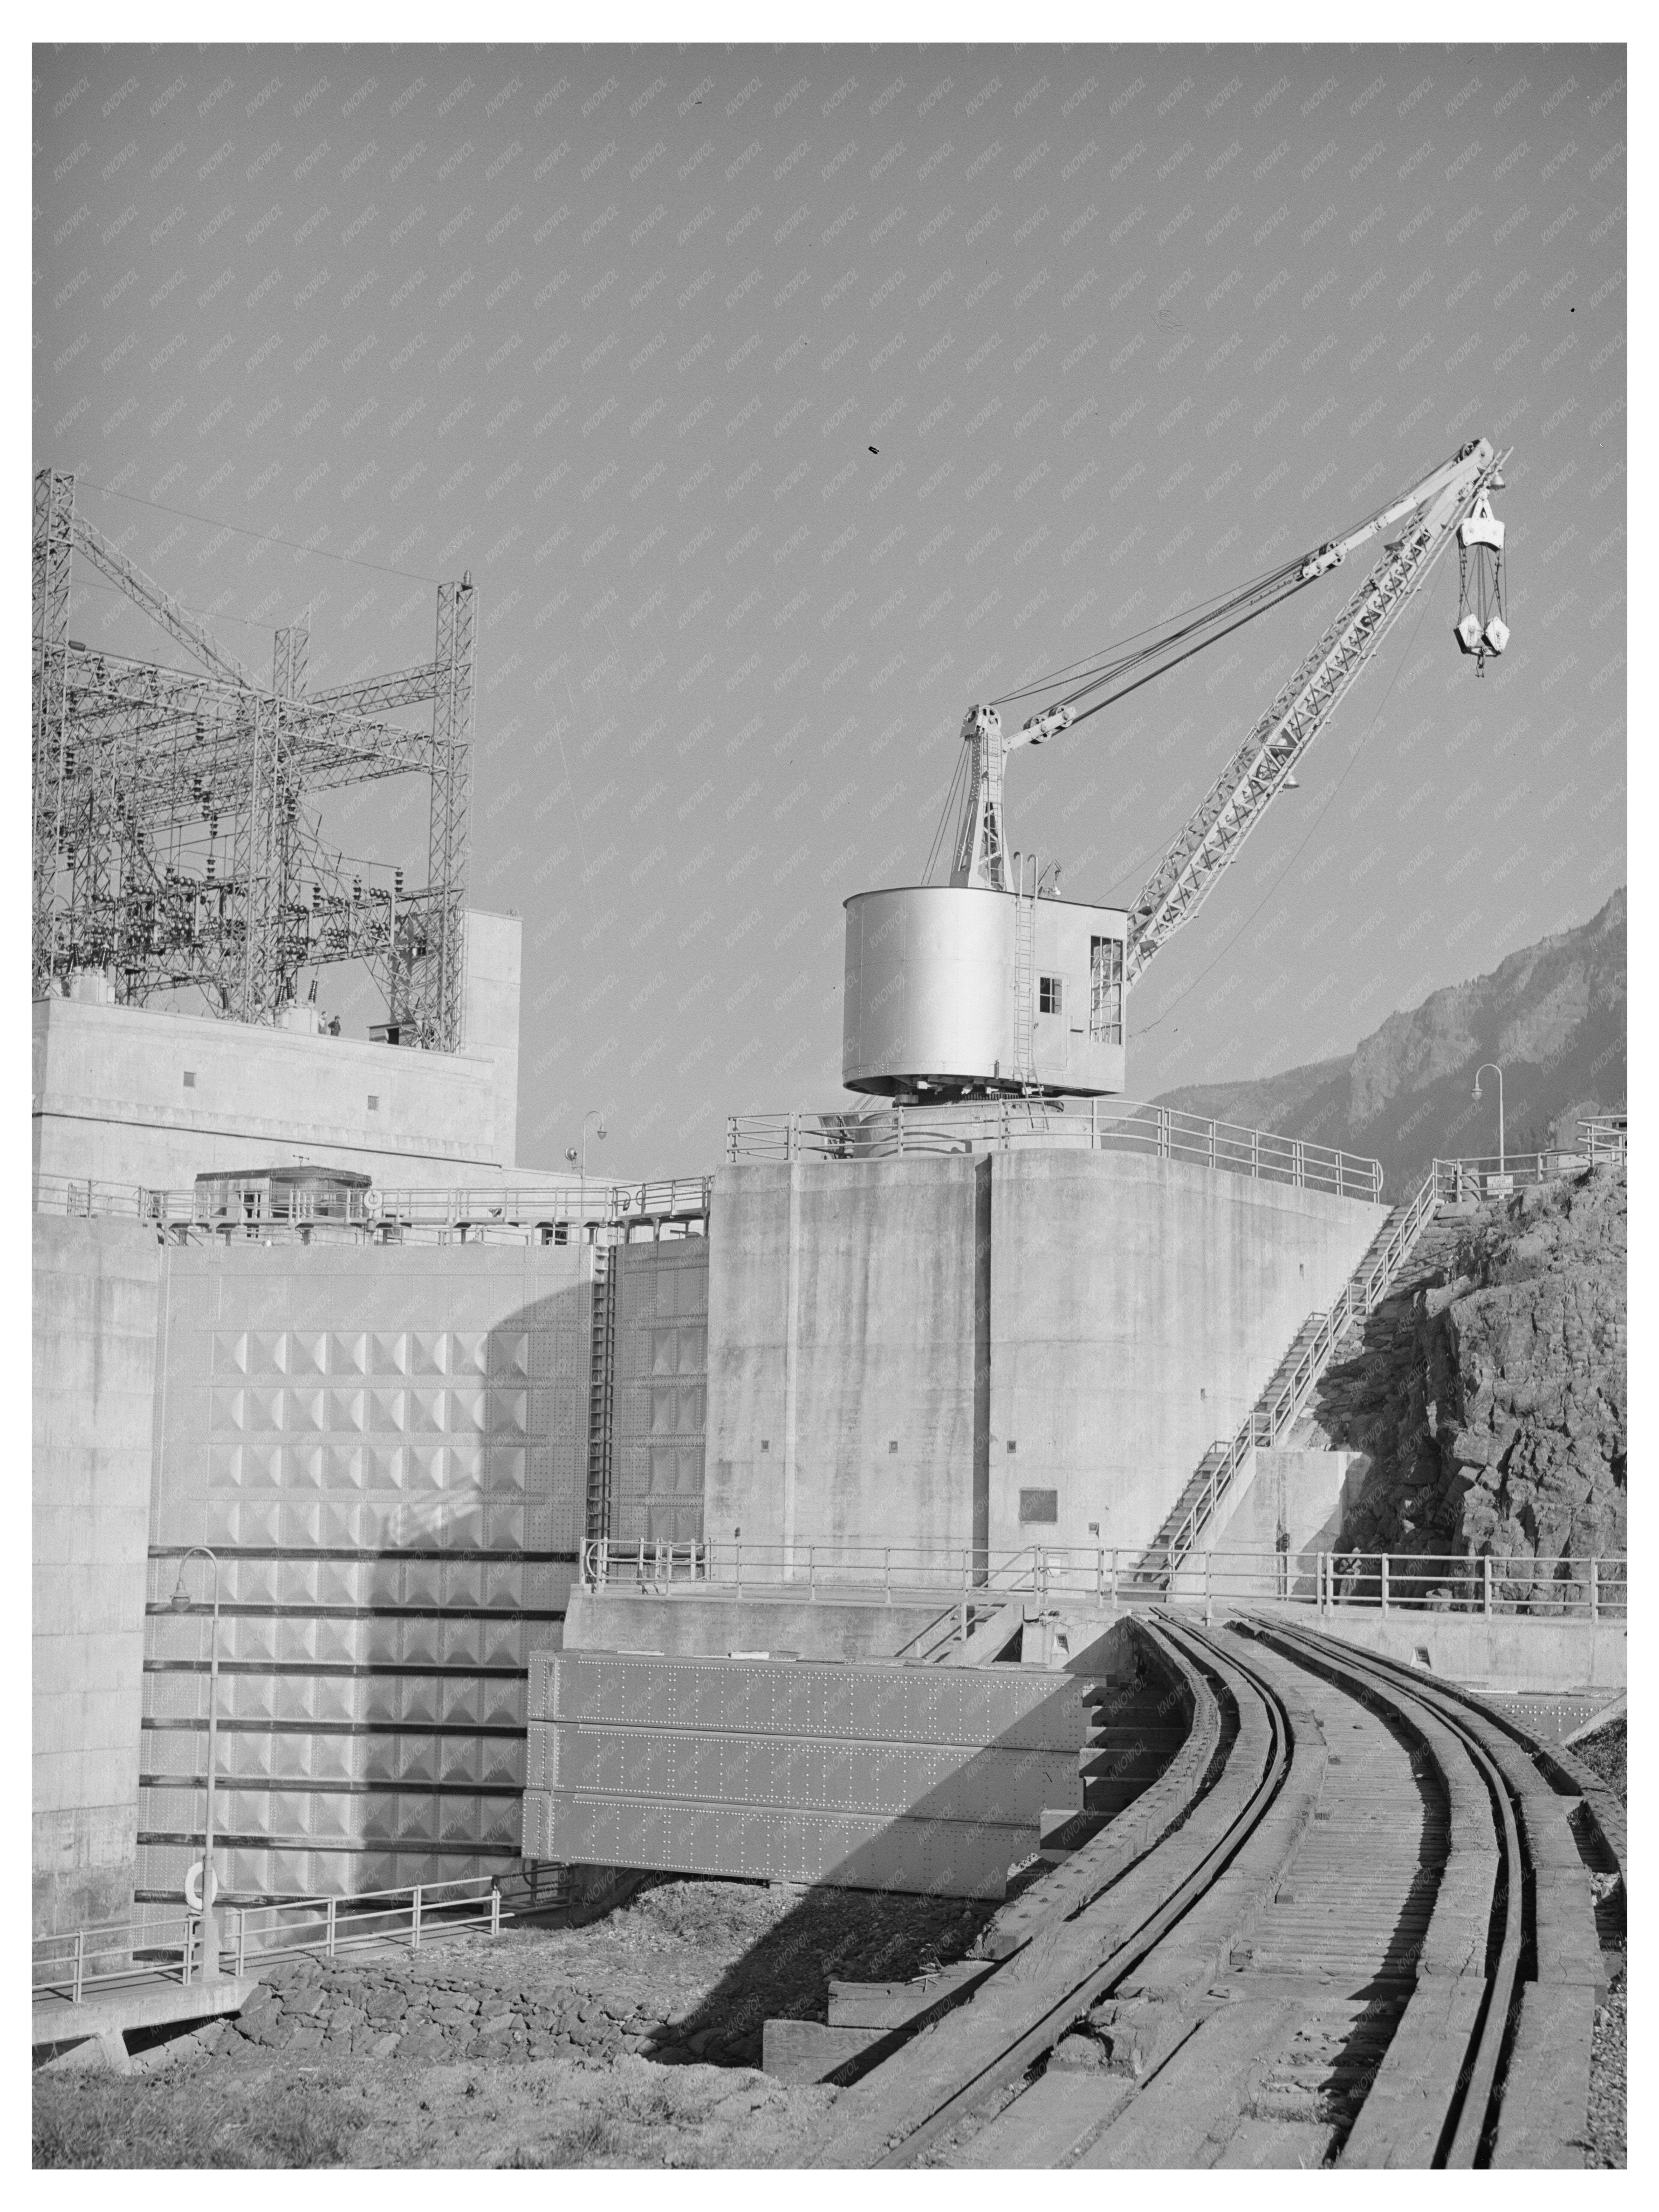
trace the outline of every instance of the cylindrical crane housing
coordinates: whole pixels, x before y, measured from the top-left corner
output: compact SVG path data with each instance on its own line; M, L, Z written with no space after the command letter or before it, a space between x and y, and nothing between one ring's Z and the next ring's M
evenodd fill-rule
M848 898L842 1081L849 1089L900 1099L1029 1094L1092 1096L1122 1092L1125 1077L1123 959L1127 918L1122 910L975 887L939 886L869 891Z

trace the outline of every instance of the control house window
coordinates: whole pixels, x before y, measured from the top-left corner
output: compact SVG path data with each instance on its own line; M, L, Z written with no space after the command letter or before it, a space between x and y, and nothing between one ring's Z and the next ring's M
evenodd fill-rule
M1038 1012L1046 1015L1059 1015L1062 1011L1063 988L1062 978L1056 976L1044 975L1039 977L1038 995Z
M1114 938L1095 936L1091 938L1091 984L1090 1035L1091 1042L1118 1045L1123 1042L1122 1012L1123 994L1123 943Z

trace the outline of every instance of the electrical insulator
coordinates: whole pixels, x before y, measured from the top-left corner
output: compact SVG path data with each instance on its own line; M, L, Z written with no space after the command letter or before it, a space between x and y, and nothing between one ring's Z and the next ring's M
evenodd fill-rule
M352 897L354 904L361 904L362 896L362 878L354 876L352 884Z
M404 883L404 872L400 867L394 870L394 880L393 888L394 896L401 898L403 895Z

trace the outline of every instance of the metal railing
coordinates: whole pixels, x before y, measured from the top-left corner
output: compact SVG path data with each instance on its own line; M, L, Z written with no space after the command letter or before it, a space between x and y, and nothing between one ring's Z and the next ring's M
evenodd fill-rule
M533 1865L510 1874L464 1877L349 1896L305 1898L246 1909L221 1905L217 1911L220 1972L241 1976L295 1953L319 1953L330 1957L369 1946L405 1942L417 1951L422 1942L475 1929L498 1935L504 1922L561 1905L568 1897L567 1869ZM203 1978L200 1914L152 1909L149 1915L34 1936L32 1946L32 1991L35 2001L55 1996L75 2004L99 1993L162 1979L188 1984Z
M660 1179L630 1184L592 1182L586 1185L386 1188L352 1193L353 1212L347 1220L317 1212L302 1204L292 1212L262 1218L225 1214L193 1188L162 1188L36 1174L33 1179L33 1211L76 1217L125 1218L153 1223L162 1231L264 1241L266 1237L306 1241L326 1234L354 1241L464 1241L498 1235L526 1241L563 1241L590 1228L626 1234L637 1226L705 1220L709 1208L710 1176Z
M1314 1550L1189 1550L1038 1545L997 1554L969 1547L930 1548L802 1543L792 1547L698 1540L680 1543L586 1540L582 1547L580 1572L585 1589L655 1596L691 1595L732 1601L763 1595L901 1603L995 1596L1117 1601L1170 1595L1240 1601L1279 1599L1337 1609L1453 1611L1487 1615L1623 1619L1626 1609L1627 1561L1624 1555L1568 1558L1372 1553Z
M959 1104L902 1105L839 1113L750 1114L727 1117L726 1161L862 1160L922 1153L974 1152L1040 1146L1086 1150L1126 1150L1373 1201L1380 1196L1383 1172L1378 1161L1278 1134L1200 1118L1174 1109L1111 1097L1084 1102L1006 1099Z

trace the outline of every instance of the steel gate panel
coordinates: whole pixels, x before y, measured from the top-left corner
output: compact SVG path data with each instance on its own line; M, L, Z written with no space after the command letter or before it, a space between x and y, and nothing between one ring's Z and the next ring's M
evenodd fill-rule
M523 1832L526 1855L560 1860L981 1897L1003 1895L1009 1865L1036 1849L1042 1813L1083 1802L1079 1758L1087 1727L1080 1681L1060 1674L908 1666L568 1652L536 1656L532 1662L529 1772Z

